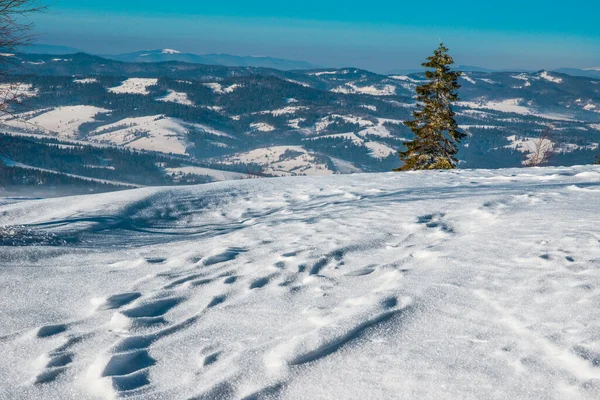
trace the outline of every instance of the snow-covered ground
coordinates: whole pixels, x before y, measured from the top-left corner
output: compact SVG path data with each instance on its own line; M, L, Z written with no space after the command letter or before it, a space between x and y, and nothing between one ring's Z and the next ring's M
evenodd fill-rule
M326 164L317 158L314 153L308 151L301 146L271 146L273 147L260 148L226 157L224 163L246 163L259 164L262 168L262 172L268 175L273 176L308 175L312 175L316 176L333 174ZM257 171L249 171L250 174Z
M153 78L129 78L121 83L119 86L107 89L111 92L118 94L134 94L147 95L150 93L148 89L150 87L157 85L159 79Z
M371 95L376 96L392 96L396 94L396 87L393 85L380 85L358 86L351 82L349 82L344 85L337 87L331 90L332 92L336 93L351 94L355 93Z
M79 134L79 128L84 124L95 121L95 117L99 114L109 112L108 110L93 106L78 105L76 106L58 107L49 109L42 112L30 112L21 114L14 118L6 119L3 123L9 126L24 128L30 128L34 130L41 130L46 133L55 134L64 138L76 138Z
M507 99L500 101L490 101L484 98L478 102L471 102L465 101L457 102L457 105L474 109L488 109L506 113L511 113L525 115L530 115L551 120L564 121L573 121L572 117L568 115L562 115L546 113L540 113L529 107L525 101L519 98L513 99Z
M248 180L178 188L145 188L122 192L68 198L24 201L0 198L0 355L0 399L80 399L132 397L142 399L391 399L600 399L600 224L600 167L588 167L368 174Z
M200 125L188 124L180 120L160 115L127 118L114 123L102 126L91 132L90 139L94 141L119 145L123 145L131 148L177 154L186 154L188 144L186 136L191 127L195 126L200 127Z
M248 178L248 174L243 174L241 173L202 167L192 166L185 166L177 168L165 168L166 172L173 175L182 174L205 175L209 176L216 181L222 181L244 179Z
M231 93L241 86L237 84L235 84L231 85L227 87L223 87L220 83L205 83L204 85L208 87L214 91L215 93L220 94Z
M167 95L163 97L158 99L160 101L177 103L179 104L191 106L193 105L193 103L188 97L187 93L174 91L175 90L168 90L168 94Z

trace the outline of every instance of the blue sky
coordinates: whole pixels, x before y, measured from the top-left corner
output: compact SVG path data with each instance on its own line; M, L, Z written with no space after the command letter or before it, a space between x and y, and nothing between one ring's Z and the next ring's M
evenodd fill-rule
M551 6L547 0L506 0L499 2L465 0L453 3L439 0L418 1L310 0L294 1L236 0L216 1L180 0L169 2L150 0L52 0L49 14L34 17L40 42L72 46L95 53L117 53L167 47L195 53L227 53L243 55L262 55L303 60L324 66L355 66L383 72L389 70L416 67L441 39L450 47L458 64L499 68L522 68L593 67L600 66L600 29L597 24L600 13L600 2L589 0L574 0L559 6Z

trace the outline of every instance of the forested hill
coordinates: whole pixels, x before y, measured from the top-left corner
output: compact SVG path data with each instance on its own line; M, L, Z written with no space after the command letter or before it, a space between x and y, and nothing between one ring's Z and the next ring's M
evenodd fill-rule
M128 63L80 53L64 56L24 54L3 54L4 92L19 93L21 100L13 106L13 115L2 117L0 129L11 135L29 135L27 140L45 146L47 154L56 154L42 162L23 139L3 148L4 157L25 165L88 176L109 175L117 181L130 182L119 171L127 170L140 177L134 183L158 185L180 182L201 182L254 176L319 175L365 171L388 171L400 165L396 153L413 134L402 124L413 112L415 87L425 79L421 74L385 76L354 68L284 71L265 68L215 66L174 61L155 63ZM600 140L600 80L545 71L531 72L465 72L459 81L461 101L455 107L460 128L469 135L460 146L460 168L522 167L541 132L551 128L553 155L548 162L552 165L586 164L594 161ZM104 168L88 168L80 158L63 154L39 137L50 137L61 142L61 146L76 144L93 153L86 145L110 146L121 151L119 155L140 168L122 168L106 160ZM156 160L162 153L170 162ZM140 154L146 157L142 163L136 159ZM58 166L51 158L63 161Z

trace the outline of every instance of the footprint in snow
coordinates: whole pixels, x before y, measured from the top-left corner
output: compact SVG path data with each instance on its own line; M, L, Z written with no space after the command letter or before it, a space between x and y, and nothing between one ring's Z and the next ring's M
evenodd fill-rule
M117 309L122 307L128 304L141 297L141 293L137 292L128 292L126 293L122 293L113 295L108 297L97 309L100 310L106 310Z
M121 311L122 314L130 318L149 317L156 317L161 316L165 314L184 300L184 298L167 298L157 300L143 304Z
M74 336L67 338L63 344L40 356L36 361L38 368L38 372L33 381L35 385L50 383L54 381L67 370L68 366L73 362L75 355L70 349L76 344L82 341L84 337L82 336Z
M241 248L228 248L225 252L206 258L203 262L203 266L208 266L233 260L237 258L239 254L246 252L248 250Z
M272 277L263 277L258 279L257 279L252 282L249 287L249 289L257 289L262 288L268 284L270 282L271 278Z
M68 327L66 324L57 324L55 325L48 325L40 327L37 331L36 336L38 338L45 338L57 335L66 331Z

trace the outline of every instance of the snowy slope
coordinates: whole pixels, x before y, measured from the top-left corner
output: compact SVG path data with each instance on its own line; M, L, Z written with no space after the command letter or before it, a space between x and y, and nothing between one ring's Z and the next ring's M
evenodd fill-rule
M165 168L166 172L173 175L182 174L205 175L209 176L216 181L224 181L231 180L246 179L247 175L241 173L221 170L209 168L192 166L183 166L185 167L173 168Z
M227 157L222 161L227 164L244 163L257 164L261 166L264 173L273 176L308 175L317 176L334 174L325 163L315 157L315 154L308 151L301 146L274 146L270 147L256 149L246 152Z
M41 113L34 113L34 116L30 117L31 112L19 115L19 119L10 119L5 122L7 125L22 128L26 128L30 127L36 130L40 130L57 135L64 138L76 138L79 134L79 129L83 124L95 121L95 117L99 114L109 112L109 110L92 106L79 105L75 106L59 107L45 110Z
M146 95L150 93L148 89L149 87L157 85L159 79L153 78L129 78L121 83L118 87L108 88L109 92L120 94L135 94Z
M167 153L180 154L186 154L187 144L186 135L191 127L197 127L201 129L201 125L186 123L180 120L159 115L127 118L114 123L102 126L91 132L90 139L97 142L110 143L118 145L123 145L131 148L144 150L159 151Z
M193 104L191 100L189 100L187 93L179 92L170 89L167 95L163 97L158 99L158 101L171 102L186 105L192 106Z
M129 396L141 399L332 399L596 399L600 397L600 310L597 305L600 294L600 167L590 167L401 173L250 180L177 188L144 188L124 192L59 199L18 201L0 198L1 255L0 294L0 399L108 399Z

